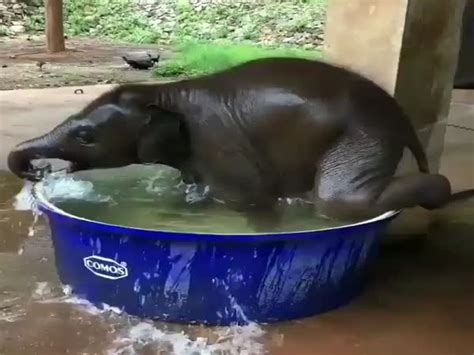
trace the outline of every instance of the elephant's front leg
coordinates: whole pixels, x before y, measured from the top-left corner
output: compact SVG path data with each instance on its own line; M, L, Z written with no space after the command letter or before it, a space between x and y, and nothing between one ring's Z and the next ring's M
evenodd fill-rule
M249 205L242 205L240 208L246 217L249 225L257 232L268 232L273 231L277 229L281 222L282 215L281 211L277 207L277 199L272 198L264 201L260 200L253 204Z
M212 192L215 197L224 201L229 208L244 214L252 227L258 231L267 231L276 227L280 221L280 215L277 206L278 196L272 190L272 186L264 177L261 170L255 160L246 158L243 154L233 152L225 154L219 154L217 159L211 160L206 163L206 167L203 174L211 187Z
M243 214L247 219L249 226L259 232L270 231L277 227L280 223L281 215L277 205L278 199L266 189L259 178L250 178L250 176L242 175L238 172L221 177L218 182L212 185L216 196L224 201L228 207Z

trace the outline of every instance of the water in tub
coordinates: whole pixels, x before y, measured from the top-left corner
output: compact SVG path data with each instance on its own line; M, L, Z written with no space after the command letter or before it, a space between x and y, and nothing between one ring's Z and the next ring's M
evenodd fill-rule
M247 222L245 216L226 208L223 204L209 198L209 188L181 183L179 173L170 168L140 167L117 170L111 177L110 172L93 171L80 173L73 177L60 177L50 178L45 185L45 194L54 205L71 214L89 219L110 223L142 228L189 232L240 233L256 232ZM290 231L309 230L335 226L343 223L333 220L316 217L310 204L300 199L281 199L279 208L283 210L283 219L277 231Z

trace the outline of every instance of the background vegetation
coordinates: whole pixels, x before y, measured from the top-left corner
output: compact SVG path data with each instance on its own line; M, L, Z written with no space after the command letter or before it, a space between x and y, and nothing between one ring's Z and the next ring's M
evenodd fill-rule
M104 37L110 39L138 43L153 43L171 46L177 55L156 70L157 74L163 76L191 75L214 71L255 58L274 55L313 57L319 57L323 39L326 4L327 0L224 0L220 1L200 0L160 0L140 2L140 0L65 0L65 31L70 36ZM26 24L28 31L44 31L44 7L37 7L37 11L28 17Z

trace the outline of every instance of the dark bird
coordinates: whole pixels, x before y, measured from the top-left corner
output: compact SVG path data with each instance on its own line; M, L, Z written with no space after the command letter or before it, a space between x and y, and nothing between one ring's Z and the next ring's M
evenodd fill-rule
M122 56L123 60L130 66L135 69L146 70L152 67L158 63L160 58L160 54L151 54L147 52L143 51L144 52L138 52L128 53Z
M38 67L40 71L42 71L42 67L46 64L44 61L38 61L37 63L36 61L36 66Z

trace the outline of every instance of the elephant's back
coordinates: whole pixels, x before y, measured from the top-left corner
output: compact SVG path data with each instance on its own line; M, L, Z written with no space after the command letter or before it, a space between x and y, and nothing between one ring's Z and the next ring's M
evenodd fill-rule
M294 58L265 58L251 61L220 72L188 80L180 84L194 94L188 95L199 106L204 102L206 106L205 112L219 111L216 117L248 128L252 131L260 126L264 132L270 126L287 127L295 124L332 138L346 129L365 130L367 134L382 137L408 129L405 115L394 98L378 85L358 74L322 61Z
M316 118L319 124L323 124L328 128L342 129L346 128L365 131L367 135L379 138L385 138L397 141L405 141L399 137L400 131L412 139L414 130L399 103L387 92L377 84L365 77L349 70L322 61L294 58L270 58L251 61L224 72L217 74L214 79L217 88L224 82L231 87L249 90L258 97L256 101L263 98L269 92L277 92L286 93L280 97L299 97L303 102L304 109L299 111Z
M241 126L247 127L251 133L267 142L268 136L279 137L274 139L276 146L288 135L290 128L299 132L293 132L295 137L307 137L322 143L311 148L321 153L335 139L342 134L349 134L350 130L363 132L367 137L403 145L414 138L414 131L402 109L393 97L372 81L356 73L322 61L293 58L266 58L251 61L221 72L189 80L187 84L191 90L205 91L205 97L212 96L211 101L217 107L223 107L222 111L232 121L236 121ZM272 135L268 135L269 130L274 131ZM278 129L282 136L275 134ZM406 135L409 139L399 135Z
M204 91L209 95L214 96L217 100L235 98L237 106L247 104L247 100L265 102L269 93L279 93L279 98L290 97L298 97L310 107L315 108L331 117L348 121L345 123L355 123L351 120L361 119L364 124L364 117L370 120L372 116L378 115L380 125L384 120L396 121L398 116L403 115L395 99L382 88L370 80L352 71L321 61L297 58L265 58L251 61L220 72L188 80L185 85L191 90Z
M225 91L238 89L257 88L279 88L294 92L306 96L320 95L333 93L335 94L346 87L353 81L366 80L354 73L321 61L296 58L265 58L251 61L238 65L226 70L192 79L187 82L190 87L201 88L205 88L208 90Z

